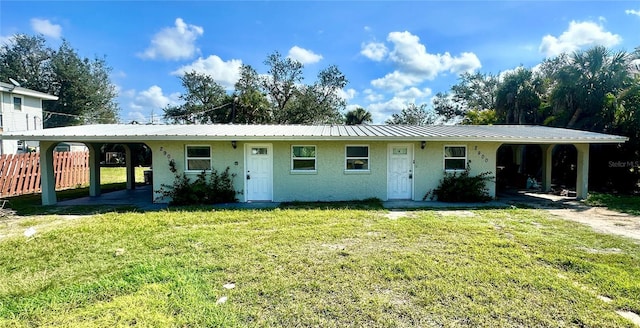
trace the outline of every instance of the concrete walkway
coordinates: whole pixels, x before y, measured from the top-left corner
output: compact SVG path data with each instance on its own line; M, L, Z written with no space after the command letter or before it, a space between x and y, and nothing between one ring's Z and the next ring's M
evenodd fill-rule
M434 201L423 201L397 200L383 201L382 205L385 209L396 210L406 209L410 210L429 209L464 209L487 208L507 208L513 206L518 206L534 208L574 208L582 206L586 206L572 197L564 197L547 194L514 191L498 195L498 199L483 203L449 203ZM105 193L97 197L85 197L57 202L58 206L68 206L83 205L87 206L111 205L134 206L141 210L155 210L167 208L167 204L159 204L153 203L152 185L141 185L132 190L122 190ZM280 202L248 202L246 203L230 203L213 205L213 209L272 209L280 207Z
M132 190L121 190L104 193L96 197L84 197L61 201L56 204L59 206L72 206L83 205L88 206L111 205L120 205L124 206L128 205L137 207L141 210L156 210L166 208L168 204L155 204L152 200L153 194L151 185L141 185Z

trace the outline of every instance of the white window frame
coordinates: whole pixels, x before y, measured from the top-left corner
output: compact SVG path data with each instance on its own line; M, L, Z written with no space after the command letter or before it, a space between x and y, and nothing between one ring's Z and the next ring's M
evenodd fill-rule
M201 169L189 169L189 161L192 160L199 160L208 159L209 161L209 168L204 170L208 172L212 170L212 161L213 163L212 149L211 145L201 144L188 144L190 145L185 145L184 151L185 157L185 172L202 172L203 170ZM188 151L189 147L205 147L209 148L209 157L189 157L188 155Z
M12 97L12 109L18 111L22 111L24 107L24 98L20 96L14 95ZM20 99L20 108L16 109L16 106L15 99Z
M468 163L467 157L468 159L468 149L467 145L445 145L443 148L443 167L445 172L460 172L464 171L467 167ZM447 158L446 155L446 149L449 148L454 148L452 147L460 148L464 148L465 152L465 156L463 157L451 157ZM462 169L447 169L447 160L459 160L461 159L465 160L464 161L464 168Z
M318 162L317 161L318 151L318 147L315 145L292 145L291 148L291 172L294 173L316 173L318 168L317 167ZM294 154L294 148L296 147L313 147L314 149L315 156L313 157L295 157ZM314 167L312 170L302 169L295 169L294 166L294 162L297 160L313 160L314 162Z
M370 155L371 150L370 146L365 144L361 145L346 145L345 148L345 154L344 171L347 172L370 172L371 168L371 153ZM366 147L367 149L367 156L365 157L351 157L347 156L347 151L349 147ZM366 159L367 164L367 168L365 169L354 169L356 168L349 169L348 166L348 161L351 159L355 160L362 159Z

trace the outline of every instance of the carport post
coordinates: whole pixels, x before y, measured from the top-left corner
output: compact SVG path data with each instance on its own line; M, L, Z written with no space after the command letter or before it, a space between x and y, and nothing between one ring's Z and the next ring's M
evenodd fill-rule
M127 144L123 144L125 151L126 176L126 189L131 190L135 189L135 168L133 162L133 158L131 149L129 145Z
M588 186L589 164L589 144L574 144L577 151L577 165L576 196L577 199L586 199L588 195Z
M552 145L541 145L542 153L542 187L543 191L547 192L551 190L552 170L552 156L555 145L551 144Z
M55 189L55 184L56 186L53 159L53 151L58 142L52 142L40 141L40 163L41 185L41 199L42 205L55 205L57 201Z
M91 197L95 197L100 196L101 192L100 171L100 157L102 144L91 143L87 145L89 149L89 162L90 180L89 193Z

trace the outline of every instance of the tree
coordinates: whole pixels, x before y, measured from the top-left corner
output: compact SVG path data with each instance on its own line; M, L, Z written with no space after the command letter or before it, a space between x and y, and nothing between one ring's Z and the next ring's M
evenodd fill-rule
M109 74L111 69L107 64L105 59L98 58L91 60L87 58L81 58L65 39L57 51L46 46L44 38L40 36L28 36L21 33L13 37L11 41L0 48L0 78L5 81L12 77L24 87L38 91L52 94L59 97L58 101L48 101L43 103L44 116L44 127L51 127L97 123L115 123L118 119L119 108L115 100L117 93L115 87L110 81Z
M500 122L498 118L495 110L470 110L466 112L464 119L460 122L464 125L492 125Z
M49 89L48 84L51 73L50 66L50 62L53 50L47 47L45 39L41 36L30 36L23 34L17 34L12 37L8 43L3 44L0 48L0 78L4 81L8 81L9 77L15 80L23 87L43 92L50 92L55 91Z
M227 123L231 121L233 113L234 97L227 95L223 87L220 85L209 75L192 71L185 74L180 78L185 91L179 98L185 102L183 104L175 106L167 106L164 110L164 118L174 123L193 124Z
M604 47L599 46L583 51L576 52L570 56L566 55L546 63L545 71L553 81L552 91L549 98L553 116L546 121L553 125L595 131L605 131L613 118L613 113L605 110L604 102L606 95L610 93L615 94L629 85L631 76L629 70L629 55L623 51L612 53Z
M341 123L343 117L341 111L346 105L345 100L339 95L339 91L345 87L348 81L342 72L335 66L331 66L319 72L317 81L312 85L299 86L296 90L290 104L284 109L285 117L280 119L280 123L293 124L332 124Z
M303 78L303 64L290 58L283 58L281 54L276 51L268 56L264 63L269 67L267 74L262 80L262 87L265 89L270 100L274 105L274 120L278 123L287 123L287 113L285 110L289 102L296 93L297 89L297 84L301 82Z
M436 113L447 121L454 121L463 119L467 112L471 110L481 111L486 110L495 109L495 93L498 83L498 77L493 75L477 73L473 74L467 73L463 73L460 77L458 83L452 86L450 93L438 93L433 100L433 106Z
M542 79L534 76L531 70L520 67L513 72L506 74L496 91L496 96L495 109L500 121L509 124L534 124L539 123L538 110L541 103L542 84Z
M345 116L345 125L361 125L373 122L371 113L361 107L355 109L346 113Z
M51 84L57 92L53 93L59 97L59 101L46 103L43 108L48 112L45 118L45 127L56 127L72 125L102 123L112 123L117 122L118 107L114 100L117 95L115 88L110 82L108 76L110 69L103 60L99 59L92 60L80 58L67 42L63 41L59 49L53 53L51 60L52 79Z
M387 124L392 125L420 125L420 126L432 124L435 122L436 118L433 112L427 111L427 106L425 103L417 107L414 103L410 104L399 113L394 113L391 118L384 122Z
M272 117L269 102L265 94L261 89L261 79L257 72L249 65L242 64L240 71L240 77L235 86L235 92L238 98L235 103L234 114L234 119L231 121L235 123L254 124L263 124L272 122Z

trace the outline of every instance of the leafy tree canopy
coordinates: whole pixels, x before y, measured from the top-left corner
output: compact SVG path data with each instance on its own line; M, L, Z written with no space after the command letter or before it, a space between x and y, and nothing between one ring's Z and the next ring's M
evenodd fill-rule
M115 100L117 96L116 88L110 81L109 74L111 70L104 58L82 58L65 39L57 50L46 45L45 39L41 36L31 36L23 34L18 34L13 36L9 42L4 44L0 48L0 80L7 81L10 77L19 82L22 86L30 89L55 95L60 99L56 101L44 101L44 127L51 127L97 123L115 123L118 119L119 108Z

